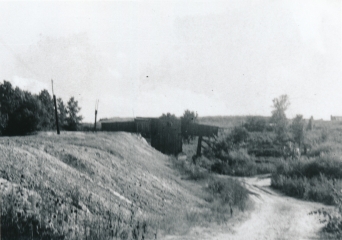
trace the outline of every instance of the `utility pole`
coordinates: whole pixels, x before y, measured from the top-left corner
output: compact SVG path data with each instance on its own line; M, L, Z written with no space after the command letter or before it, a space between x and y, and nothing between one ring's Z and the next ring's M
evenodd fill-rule
M96 128L97 118L98 109L99 99L96 100L95 109L95 119L94 128L94 132L96 132Z
M56 121L57 133L59 136L60 132L59 128L58 115L57 109L56 96L54 94L53 85L53 81L51 78L52 86L52 90L54 103L55 111L55 117Z

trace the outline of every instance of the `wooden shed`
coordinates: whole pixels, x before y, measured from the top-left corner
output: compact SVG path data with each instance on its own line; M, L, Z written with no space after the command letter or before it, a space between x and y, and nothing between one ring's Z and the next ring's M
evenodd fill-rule
M134 119L135 125L136 125L136 129L137 133L139 133L145 138L151 138L151 122L153 118L148 118L138 117Z
M102 131L121 131L135 133L139 133L146 139L151 142L151 146L163 153L168 154L173 154L175 155L183 151L182 150L181 122L181 121L177 119L168 117L162 118L144 118L138 117L133 120L135 121L123 122L102 122Z
M167 118L162 119L151 119L151 146L165 154L173 154L175 155L182 152L182 144L181 125L181 121L177 119Z
M134 133L137 132L136 129L136 125L134 121L128 121L126 122L102 122L101 125L101 129L104 131L121 131Z

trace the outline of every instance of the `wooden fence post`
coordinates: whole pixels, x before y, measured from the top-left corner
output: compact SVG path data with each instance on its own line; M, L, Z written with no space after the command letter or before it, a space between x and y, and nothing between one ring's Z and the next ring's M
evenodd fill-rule
M54 95L53 86L53 80L51 80L52 84L52 90L54 103L55 111L55 115L56 123L57 133L59 136L60 132L59 128L58 115L57 109L56 96Z
M95 107L95 119L94 128L94 132L96 132L96 128L97 118L98 108L99 100L97 99Z

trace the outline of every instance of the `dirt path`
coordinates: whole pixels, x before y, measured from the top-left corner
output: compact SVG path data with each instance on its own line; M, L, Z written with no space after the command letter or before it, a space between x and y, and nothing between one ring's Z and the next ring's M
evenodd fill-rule
M270 178L265 176L264 177L242 178L241 180L246 183L246 188L253 193L251 196L255 203L255 209L251 215L251 218L246 221L235 229L234 233L230 234L221 234L213 238L216 240L241 239L319 239L318 234L319 230L324 226L319 221L318 217L314 215L308 215L308 213L319 208L326 207L321 204L317 203L303 201L281 195L270 188Z
M226 233L220 233L216 234L210 233L203 229L196 229L195 233L197 236L185 236L176 239L189 239L233 240L242 240L246 239L250 240L254 239L259 240L267 239L271 240L276 239L294 239L298 240L305 239L319 239L318 233L324 225L320 223L318 215L309 215L310 212L326 206L318 203L303 201L288 197L276 192L270 188L271 179L267 176L260 176L251 178L238 178L245 183L246 187L250 192L250 196L255 203L255 208L248 219L240 224L236 224L231 227L229 223L227 227L234 229ZM190 235L195 235L193 231Z

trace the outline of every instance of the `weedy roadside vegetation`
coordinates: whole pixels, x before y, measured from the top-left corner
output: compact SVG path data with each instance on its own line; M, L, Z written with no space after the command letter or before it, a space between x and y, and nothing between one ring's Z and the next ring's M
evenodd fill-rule
M323 239L340 239L342 236L342 196L341 192L342 186L342 150L341 146L342 142L342 124L339 122L331 122L315 121L315 129L308 131L305 137L305 145L309 148L307 154L297 159L284 159L276 163L276 171L273 172L271 182L272 186L290 196L313 201L321 202L326 204L335 206L336 211L332 211L325 209L320 209L309 214L317 214L321 216L326 224L321 235Z
M200 164L195 165L192 161L184 160L179 160L174 157L170 158L174 168L182 174L185 179L202 183L203 186L201 195L206 203L202 206L200 210L188 212L185 214L189 224L198 225L210 223L214 222L215 223L221 224L226 222L239 211L244 211L252 207L248 197L248 192L240 181L230 178L221 178L214 175L207 169L199 166Z
M342 122L318 120L314 121L312 116L308 121L304 119L302 115L298 115L291 120L287 119L285 112L290 104L287 94L273 100L272 118L252 117L246 117L240 122L233 125L210 143L204 154L208 158L213 160L210 170L220 174L238 176L251 176L262 173L271 173L271 186L287 195L306 200L315 201L335 206L337 210L333 213L328 213L325 209L314 212L327 217L327 224L323 231L331 233L333 238L341 238L342 226L341 216L342 196L341 192L342 186Z

